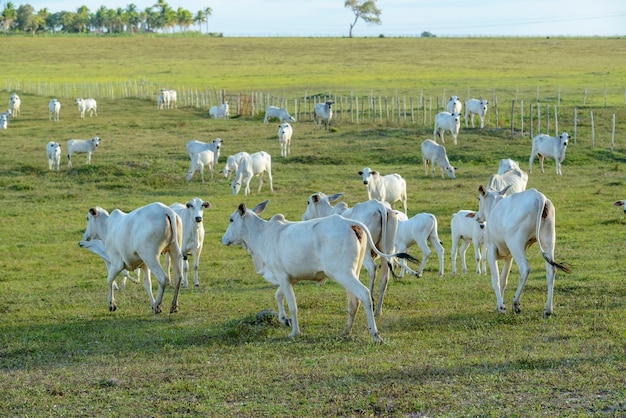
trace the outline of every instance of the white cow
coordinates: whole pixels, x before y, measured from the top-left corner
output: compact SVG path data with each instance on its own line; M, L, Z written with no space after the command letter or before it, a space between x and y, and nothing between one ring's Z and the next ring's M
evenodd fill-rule
M103 259L108 270L110 266L110 260L105 250L104 244L101 240L97 239L93 239L88 241L82 239L79 243L79 247L86 249L99 256ZM141 269L137 268L135 271L136 277L131 276L129 272L125 269L121 271L122 277L121 288L124 289L128 278L135 283L140 283L140 273ZM114 290L120 290L115 281L113 285Z
M86 164L90 164L91 158L91 153L95 151L100 143L100 138L96 136L94 138L82 140L80 139L71 139L66 142L66 146L68 162L68 168L72 168L72 163L71 158L72 154L77 153L87 153Z
M207 143L200 141L195 140L191 140L186 143L186 149L189 157L191 160L194 154L208 150L212 150L214 158L213 166L217 168L217 166L222 146L224 142L221 138L217 138Z
M488 101L486 100L470 99L465 102L465 123L466 129L468 126L467 120L470 116L472 128L475 128L474 121L474 114L478 115L480 120L480 128L484 128L484 118L487 112L488 108Z
M245 184L244 192L245 196L251 192L249 187L251 179L256 176L259 176L259 184L257 193L260 193L263 183L263 173L267 172L270 190L273 192L273 182L271 170L271 155L263 151L258 152L247 156L243 156L240 160L234 179L231 183L231 187L233 195L237 195L239 192L242 185Z
M346 204L342 202L332 207L331 203L341 197L344 193L339 193L328 196L323 193L319 192L309 196L306 209L302 217L303 221L339 214L344 217L359 221L366 225L372 236L374 243L379 251L385 253L394 253L394 246L398 224L398 220L396 215L387 204L374 199L355 204L352 208L348 208ZM390 266L382 261L381 266L381 278L378 301L375 311L376 317L382 313L382 305L387 285ZM366 254L363 266L368 272L369 284L369 290L372 296L376 273L375 253L369 250ZM417 275L417 273L409 269L411 273Z
M179 203L175 203L169 206L181 217L183 234L181 250L183 254L189 255L190 252L193 257L194 286L199 287L198 270L199 262L202 251L205 232L203 224L203 210L211 208L211 203L196 197L183 204ZM188 274L189 264L188 259L183 259L182 287L188 287ZM167 270L169 273L169 258L166 253L166 260Z
M60 144L57 142L51 141L47 143L46 148L47 160L50 171L58 171L59 169L61 154L62 153Z
M492 277L492 286L496 295L496 311L506 312L503 297L513 259L520 270L520 280L512 302L514 312L519 314L521 294L531 268L525 255L526 249L536 241L541 254L545 261L547 288L547 300L544 311L544 318L553 314L552 299L556 268L570 274L570 268L554 260L554 251L556 238L555 229L555 208L551 201L544 195L534 188L507 196L501 191L487 191L480 185L478 196L479 200L478 221L487 223L485 238L488 259ZM497 263L498 259L504 259L502 274L499 273Z
M450 113L455 113L460 115L462 108L462 104L458 96L451 96L447 104L446 110Z
M622 207L624 211L625 216L626 214L626 200L619 200L614 202L614 206Z
M61 103L55 98L56 99L51 99L49 103L49 120L53 120L58 123L60 114Z
M8 127L8 122L9 118L8 116L4 114L0 114L0 129L7 129Z
M425 173L427 176L429 161L431 165L431 177L434 177L435 166L439 166L442 179L444 179L444 172L451 178L455 179L455 167L451 166L446 153L445 147L436 143L435 141L426 138L421 145L422 156Z
M11 116L14 117L18 117L20 114L21 100L19 96L14 92L10 95L9 102L9 111L11 112Z
M160 313L162 299L169 277L159 262L159 256L167 252L173 261L174 291L170 313L178 311L178 297L181 281L182 262L185 257L181 251L183 230L181 218L170 208L158 202L146 205L127 214L117 209L110 213L99 207L89 209L87 216L87 226L82 241L98 239L103 241L106 254L110 260L107 266L108 302L110 311L115 311L117 307L114 298L113 283L118 274L124 269L131 270L141 267L144 271L144 286L149 296L151 308L155 314ZM157 298L153 297L150 272L158 279L158 289Z
M288 123L281 123L278 127L278 138L280 146L280 153L281 157L287 157L290 153L290 148L293 131L292 126Z
M476 217L476 212L469 210L460 210L453 215L450 224L452 240L451 256L452 268L452 274L457 274L456 265L457 254L459 251L459 242L461 243L460 250L462 271L463 275L467 273L466 254L468 248L471 242L474 247L474 252L476 263L476 268L475 270L477 274L487 274L486 262L487 264L485 240L484 239L486 222L477 222Z
M300 334L297 305L293 288L293 284L303 280L311 280L323 284L328 277L337 282L346 290L348 298L348 321L343 335L348 335L351 331L355 315L361 302L366 314L369 331L374 342L382 342L375 322L370 292L358 279L360 269L368 246L387 260L394 256L378 252L373 244L371 235L368 229L363 223L336 215L300 222L289 222L280 214L274 216L267 222L258 216L265 208L267 200L250 210L243 203L230 215L228 228L222 238L222 244L227 246L233 244L242 246L252 257L256 271L268 281L278 287L275 296L279 312L279 320L287 325L291 322L292 330L288 337L293 338ZM283 300L287 301L291 319L287 318Z
M525 190L528 180L528 174L522 170L517 162L509 158L507 159L501 159L499 165L498 173L491 175L488 181L487 186L488 189L497 190L503 190L506 188L506 194L518 193Z
M328 100L324 103L319 103L315 104L314 111L314 124L318 124L321 126L323 123L328 131L333 114L332 104L335 102L331 100Z
M398 201L402 202L404 213L407 214L407 201L406 182L402 176L396 173L382 176L376 171L372 170L368 167L357 173L362 177L363 183L366 187L368 199L374 199L388 202L392 207Z
M460 127L460 114L447 112L439 112L435 117L435 121L433 133L433 140L436 141L437 137L440 137L442 143L445 143L444 136L445 131L449 131L452 135L454 140L454 144L457 144L457 137L459 133Z
M405 253L412 245L417 244L423 255L420 265L417 271L417 277L421 277L426 263L431 253L428 243L429 242L437 254L439 263L439 267L438 276L444 276L444 249L438 235L438 225L436 217L432 214L428 213L420 213L415 215L410 219L403 213L399 211L395 211L398 218L398 224L395 242L395 251L401 253ZM403 259L401 261L401 270L399 276L402 277L407 269Z
M554 158L556 165L556 173L561 176L561 163L564 161L566 150L570 137L568 133L563 132L558 137L554 137L544 134L539 134L534 137L532 141L532 149L529 161L529 172L532 173L532 167L534 159L537 155L540 163L542 173L545 173L543 163L545 157Z
M269 118L278 118L280 123L287 122L294 122L297 120L291 116L285 108L281 108L274 106L268 106L265 112L264 123L268 124Z
M160 91L158 98L158 109L168 109L177 107L177 92L174 90L170 90L163 88Z
M229 117L229 106L227 102L225 102L221 104L223 105L217 106L212 106L209 110L209 115L215 119L228 119Z
M244 156L248 156L250 155L246 152L243 151L236 154L228 156L224 167L220 172L225 178L230 179L231 175L232 174L236 173L238 167L241 160Z
M79 111L81 119L84 119L85 112L88 111L91 118L95 114L97 117L97 103L95 99L91 98L85 98L87 99L80 98L76 98L75 101Z
M186 174L186 180L189 181L192 179L196 171L200 170L200 177L202 182L204 182L204 171L205 167L208 167L210 174L210 179L213 180L214 171L215 165L215 160L213 151L207 149L207 150L197 153L191 154L190 165L188 170Z

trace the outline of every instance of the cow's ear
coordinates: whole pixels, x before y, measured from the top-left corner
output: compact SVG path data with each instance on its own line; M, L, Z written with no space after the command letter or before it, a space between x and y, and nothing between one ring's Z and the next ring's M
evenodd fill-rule
M241 203L238 207L238 212L241 217L243 217L246 213L246 208L245 203Z
M319 193L316 193L311 196L311 199L313 203L318 203L320 199L320 197Z
M94 208L90 208L89 211L90 214L95 217L97 216L97 210Z
M475 218L476 214L475 212L471 212L467 214L466 213L466 217L471 218Z
M257 205L251 210L258 215L264 211L269 201L268 199L267 199Z
M374 175L378 175L378 172L376 171L372 171L371 174Z
M333 202L338 199L344 195L344 193L338 193L328 196L328 200L331 202Z
M478 189L479 193L484 196L486 193L485 189L484 189L483 185L480 185Z
M624 201L616 201L615 203L614 201L614 206L624 206Z
M208 202L204 201L202 204L202 205L205 209L209 209L213 206Z
M359 176L362 176L363 174L362 170L361 172L360 170L358 173Z

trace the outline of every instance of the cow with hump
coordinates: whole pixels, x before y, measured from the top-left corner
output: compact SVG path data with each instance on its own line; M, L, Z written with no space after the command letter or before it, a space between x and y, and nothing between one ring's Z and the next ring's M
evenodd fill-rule
M321 284L330 278L338 283L346 290L348 298L348 319L344 335L350 334L357 309L362 302L366 314L369 331L374 342L382 342L374 317L370 292L357 278L364 258L368 243L373 250L389 261L394 255L380 253L374 246L370 232L363 223L337 215L300 222L289 222L280 214L273 216L268 222L257 216L262 213L269 201L265 200L249 210L242 202L230 216L228 228L222 238L222 245L238 245L247 250L252 257L256 272L278 287L275 296L279 312L279 320L288 326L291 322L292 331L288 337L293 338L300 334L296 301L293 284L305 280L315 281ZM286 299L291 318L287 317L284 305Z
M159 262L160 254L167 253L173 261L174 291L170 313L178 311L178 294L180 287L182 274L182 262L185 257L181 251L183 231L181 218L169 207L161 203L155 202L139 208L129 213L116 209L110 213L100 207L90 208L87 214L87 225L82 242L98 239L104 243L104 250L108 259L107 268L108 302L110 312L117 309L112 286L116 277L123 269L132 270L141 267L144 271L144 287L148 294L152 311L156 314L161 313L161 304L166 285L171 281ZM150 272L158 279L158 293L155 300L152 292Z

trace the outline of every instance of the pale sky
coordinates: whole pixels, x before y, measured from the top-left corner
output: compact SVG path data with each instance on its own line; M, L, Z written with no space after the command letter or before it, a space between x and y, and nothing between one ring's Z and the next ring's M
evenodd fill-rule
M360 19L353 30L353 36L419 36L424 30L440 36L604 36L626 35L626 0L420 0L378 0L377 4L381 11L382 25L367 24ZM242 36L346 36L354 17L351 11L344 7L344 0L193 0L187 1L165 0L171 8L183 7L194 14L208 6L214 10L208 22L210 32L221 32L225 37ZM94 13L101 5L111 8L125 7L133 2L141 11L157 1L134 0L60 0L52 3L48 0L12 1L16 8L21 4L30 4L36 9L46 7L52 12L64 10L75 11L84 4ZM202 31L207 29L203 24Z

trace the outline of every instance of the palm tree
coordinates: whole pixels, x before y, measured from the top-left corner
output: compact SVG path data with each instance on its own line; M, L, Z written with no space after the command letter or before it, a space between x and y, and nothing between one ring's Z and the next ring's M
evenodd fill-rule
M7 2L3 10L1 15L2 19L4 33L6 34L9 28L11 27L17 16L17 10L12 2Z
M208 17L212 15L212 9L209 7L207 7L203 9L203 10L206 20L205 19L206 25L206 32L208 35Z
M136 5L131 3L132 4L127 5L125 12L127 22L128 26L128 32L134 33L137 32L138 27L140 22L139 12Z
M176 15L176 21L180 27L182 32L185 32L193 22L193 18L191 12L181 7L180 6L177 10Z
M204 12L201 10L197 12L193 20L199 27L199 31L201 32L201 25L206 22L206 18Z

